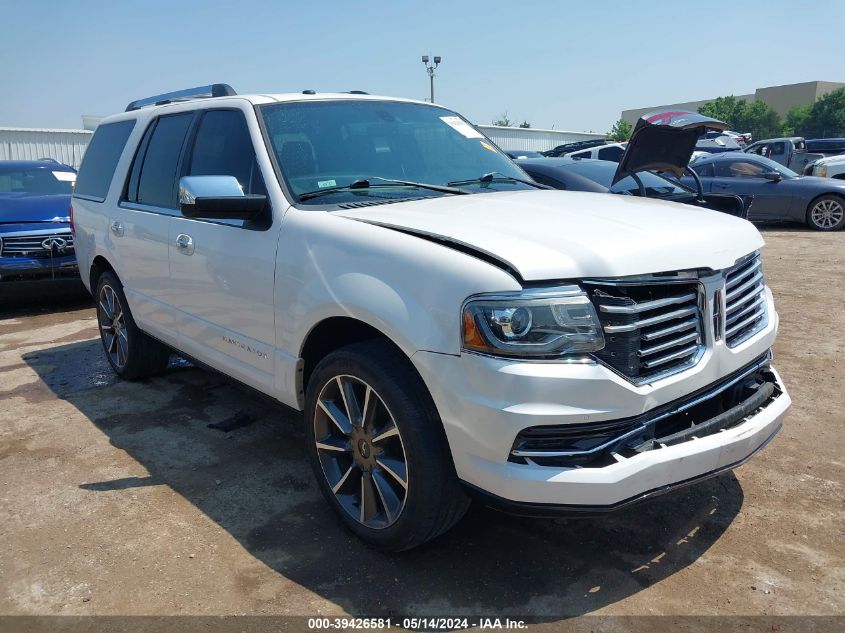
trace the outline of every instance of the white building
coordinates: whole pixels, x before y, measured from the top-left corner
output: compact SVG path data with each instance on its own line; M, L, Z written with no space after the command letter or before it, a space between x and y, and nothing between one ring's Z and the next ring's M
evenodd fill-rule
M35 160L43 158L51 158L78 169L81 163L82 157L93 133L91 130L52 129L0 127L0 160Z
M559 145L572 142L599 139L605 138L605 134L528 128L506 127L483 125L475 126L504 150L524 150L541 152L552 149Z

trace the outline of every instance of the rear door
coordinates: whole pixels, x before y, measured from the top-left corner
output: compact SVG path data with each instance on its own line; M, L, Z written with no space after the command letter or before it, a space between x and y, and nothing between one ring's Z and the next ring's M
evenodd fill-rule
M169 228L172 217L177 213L175 179L189 129L195 116L193 111L157 117L150 122L136 152L125 187L120 205L120 217L114 219L110 229L112 238L119 247L119 273L135 319L145 331L171 344L177 344L177 332L172 288L170 282L169 255Z
M179 311L179 347L186 353L256 388L269 393L273 390L275 335L274 306L274 275L280 218L275 218L268 204L264 217L254 221L193 219L179 215L172 218L169 235L170 279L176 305ZM257 162L254 142L260 143L260 134L252 112L238 109L208 109L201 112L192 132L181 175L202 176L234 176L245 194L266 194L264 175Z

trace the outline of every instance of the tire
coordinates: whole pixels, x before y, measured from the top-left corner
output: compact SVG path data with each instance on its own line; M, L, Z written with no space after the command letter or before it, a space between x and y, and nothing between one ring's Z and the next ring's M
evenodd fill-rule
M103 346L108 362L120 377L127 380L135 380L162 373L166 369L170 353L170 349L143 333L137 326L129 308L120 280L112 271L106 271L98 279L95 296L98 325Z
M835 194L828 194L819 197L813 200L808 207L806 218L807 224L813 229L821 231L833 231L840 230L845 224L845 199Z
M440 418L425 386L405 356L385 342L367 341L342 348L328 355L317 366L307 384L305 419L307 450L321 491L346 526L370 546L385 551L398 552L416 547L445 532L463 516L470 503L457 478Z

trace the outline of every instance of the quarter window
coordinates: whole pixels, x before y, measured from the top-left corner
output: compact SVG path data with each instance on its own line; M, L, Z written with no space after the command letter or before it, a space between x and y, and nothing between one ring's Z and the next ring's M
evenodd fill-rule
M188 175L226 175L236 177L245 194L257 194L266 195L266 189L258 166L254 149L244 117L240 111L228 110L214 110L206 112L203 116L194 142Z
M97 129L86 150L75 187L75 193L95 199L101 202L106 198L117 164L135 124L135 119L100 125Z

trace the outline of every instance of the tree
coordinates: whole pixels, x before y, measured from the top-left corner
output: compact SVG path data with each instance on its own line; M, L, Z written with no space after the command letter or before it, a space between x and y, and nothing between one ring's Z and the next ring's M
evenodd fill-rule
M517 127L525 129L531 128L531 123L526 120L525 120Z
M608 140L619 142L623 142L629 140L632 130L631 124L620 118L613 126L609 133L607 135Z
M512 121L508 117L507 111L504 111L500 116L498 120L493 120L492 125L496 126L507 127L511 127Z
M715 99L699 108L699 113L726 122L729 128L738 132L751 132L754 138L760 139L780 135L782 126L780 116L763 101L747 101L738 99L732 95Z
M841 136L845 134L845 88L828 93L809 106L793 108L788 114L784 130L789 126L790 134L809 138Z
M804 134L811 111L811 105L805 105L803 106L796 106L789 110L785 118L782 129L783 136L800 136Z

